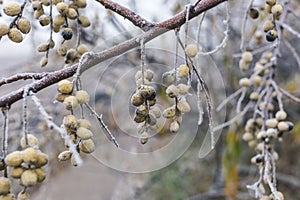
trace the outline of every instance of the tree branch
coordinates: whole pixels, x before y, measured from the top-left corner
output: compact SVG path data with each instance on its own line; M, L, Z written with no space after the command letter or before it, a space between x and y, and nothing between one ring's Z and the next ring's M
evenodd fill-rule
M81 65L80 68L81 73L87 70L95 65L100 63L111 58L122 54L140 45L140 39L143 38L145 43L155 38L160 35L169 31L175 28L182 26L185 22L185 11L184 11L171 18L156 25L152 28L146 32L136 37L121 43L115 46L101 52L93 54L93 56L90 56L88 60ZM28 85L29 90L35 93L41 90L62 80L72 76L76 73L78 66L78 63L69 67L59 70L53 72L49 72L47 76L43 78ZM202 0L194 7L190 11L190 19L194 18L203 12L208 10L227 0ZM12 92L0 98L0 107L9 106L19 100L22 99L24 90L23 88Z
M100 3L104 6L104 7L113 11L117 13L130 21L136 26L140 28L144 31L148 31L150 28L154 26L154 24L150 22L138 15L134 12L129 9L118 4L109 0L95 0Z

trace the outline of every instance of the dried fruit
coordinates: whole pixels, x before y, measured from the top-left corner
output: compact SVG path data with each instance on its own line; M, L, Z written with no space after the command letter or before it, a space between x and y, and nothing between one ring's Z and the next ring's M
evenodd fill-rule
M37 184L37 182L38 178L36 173L35 170L28 169L30 170L25 170L21 176L21 180L23 185L27 187L31 187Z
M91 123L86 119L78 119L77 123L78 121L78 126L81 127L83 127L87 129L91 129Z
M182 100L177 103L177 108L180 112L185 113L187 113L191 111L191 109L189 104L186 100Z
M142 144L146 144L148 141L149 137L148 133L144 131L140 136L140 143Z
M14 167L12 171L11 172L10 176L13 178L17 179L21 178L22 173L24 172L24 168L22 167Z
M78 23L83 27L89 27L90 25L91 24L89 19L85 16L80 16L78 19Z
M47 65L48 63L48 58L45 56L41 58L40 62L40 66L43 67Z
M71 93L73 89L73 85L71 81L70 83L70 81L65 79L66 80L60 80L62 81L58 82L58 92L62 93L63 94L69 94Z
M24 136L21 138L20 143L21 147L24 149L28 147L34 147L38 146L38 140L35 136L31 134L27 134L27 137L28 145L26 144L26 140Z
M57 11L61 14L64 15L67 13L68 9L68 5L67 4L63 2L60 2L56 4Z
M239 81L239 85L242 87L249 87L251 84L250 80L247 78L241 78Z
M189 86L185 84L181 83L177 85L178 91L179 89L179 94L183 95L187 95L189 92Z
M168 86L166 90L166 94L171 98L173 98L177 97L179 93L179 89L174 85L173 84L169 86Z
M80 138L84 140L89 139L93 136L93 133L88 129L83 127L79 127L76 132L76 135Z
M95 149L95 145L92 139L89 139L85 140L81 140L79 144L79 148L82 152L87 153L92 153Z
M143 104L145 102L145 98L141 95L141 93L137 91L137 92L134 93L131 98L131 104L135 106L139 106Z
M5 157L5 161L6 165L13 167L16 167L21 165L23 161L23 156L21 152L19 151L15 151L9 154Z
M266 36L266 40L270 42L271 42L277 39L278 35L277 31L275 30L271 30L267 32Z
M0 22L0 37L4 36L5 35L9 32L9 28L7 24L2 22Z
M271 30L275 27L275 23L274 25L273 21L267 20L267 22L266 20L263 26L264 33L265 32L267 32Z
M77 120L75 116L73 115L68 115L63 118L63 123L66 128L71 129L73 130L77 128Z
M50 24L51 18L50 20L50 16L44 14L39 17L39 22L42 26L46 26Z
M81 55L87 52L88 51L88 47L86 45L82 44L77 47L77 52Z
M251 52L247 51L245 51L244 53L243 51L242 58L246 63L252 62L251 61L253 60L253 56Z
M278 111L275 115L276 119L279 121L285 120L287 117L287 113L285 111L282 110Z
M44 169L40 168L37 168L34 170L37 175L37 182L43 182L44 181L46 177L46 173Z
M78 15L77 11L73 8L69 8L66 14L66 16L70 19L75 19L79 16Z
M65 151L61 152L58 156L58 160L61 161L66 161L70 159L71 159L72 153L71 151Z
M175 116L176 112L175 108L174 107L170 107L166 109L163 111L163 117L165 118L169 118L167 119L172 118Z
M8 33L8 36L10 40L14 42L19 43L23 41L23 37L20 31L16 28L11 28Z
M196 45L194 44L190 44L186 46L188 47L185 48L185 52L187 56L191 57L195 57L197 55L198 49Z
M31 29L31 25L29 20L27 18L21 17L23 18L19 18L17 22L17 26L20 31L24 34L25 34L29 33Z
M24 191L20 191L17 196L17 200L29 200L29 196L28 192Z
M179 77L185 78L188 77L189 73L189 67L186 65L181 65L178 69L178 73Z
M179 123L177 121L173 121L170 125L170 129L169 127L170 131L170 132L174 133L178 132L178 131L180 127Z
M75 96L76 97L79 104L84 104L89 102L89 95L86 91L82 90L78 90L80 91L76 91Z
M257 19L259 16L259 11L255 8L250 8L248 12L249 16L253 19Z
M278 5L274 5L271 9L271 11L276 20L279 20L283 12L283 7L281 5L277 4Z
M35 149L31 147L27 148L23 151L23 161L28 164L35 164L36 160L37 162L37 158L38 158L36 149Z
M21 6L18 3L14 2L10 2L6 4L3 10L6 15L11 16L15 16L19 14L20 14L21 10Z
M10 181L9 179L4 177L0 177L0 195L5 195L9 193L10 191Z

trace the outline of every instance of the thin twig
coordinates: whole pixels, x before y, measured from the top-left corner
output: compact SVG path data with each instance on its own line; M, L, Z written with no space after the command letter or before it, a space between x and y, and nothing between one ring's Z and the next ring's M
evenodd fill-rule
M278 89L286 96L289 97L289 98L297 103L300 103L300 98L297 97L293 95L287 91L281 88Z
M30 79L38 80L43 78L47 76L48 74L48 72L44 72L40 73L18 73L14 75L7 78L2 78L0 81L0 86L11 83L21 80L25 80Z
M7 154L8 142L8 125L9 121L8 120L9 109L7 106L6 108L2 108L2 113L4 117L3 129L2 138L2 153L3 159L5 158ZM7 167L5 167L4 172L4 177L7 177L8 173L7 175Z
M62 127L60 127L53 122L53 119L47 112L40 102L40 101L35 95L33 92L30 92L31 98L37 107L47 124L49 128L49 129L53 129L57 131L65 141L69 147L69 149L72 153L76 162L79 166L82 164L82 161L78 152L76 148L76 146L72 141L69 136L66 132L62 124Z
M118 149L119 145L116 139L110 131L107 126L104 122L102 118L102 115L99 116L95 110L88 104L85 104L86 106L90 111L93 115L95 115L102 128L103 128L106 134L109 138L112 142L113 140L113 142Z
M220 44L216 46L213 50L207 52L203 52L199 51L198 54L201 55L210 55L215 53L219 51L220 49L225 48L226 44L228 40L230 27L230 15L228 2L227 1L226 8L226 22L225 20L226 26L226 30L224 32L224 36Z
M243 88L241 88L237 90L232 94L228 97L222 101L216 109L217 112L219 112L227 103L231 101L237 96L241 93L243 92Z
M284 42L287 47L291 52L297 63L299 70L300 68L300 58L297 52L296 53L296 49L286 40Z
M245 30L248 16L248 12L246 12L245 13L243 19L241 33L241 41L240 50L242 51L244 50L245 36ZM254 1L255 0L250 0L248 5L247 7L247 11L250 9Z

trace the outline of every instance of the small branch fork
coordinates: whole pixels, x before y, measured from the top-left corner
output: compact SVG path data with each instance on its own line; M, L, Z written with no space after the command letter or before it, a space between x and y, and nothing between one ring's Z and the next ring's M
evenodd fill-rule
M145 43L167 32L183 25L186 21L186 9L178 14L169 19L155 25L145 20L138 15L133 15L133 12L122 6L109 0L95 0L111 10L115 6L119 9L112 10L131 21L135 25L147 31L141 35L114 46L101 52L96 53L80 66L81 70L81 73L98 64L113 57L120 55L140 45L139 40L143 37ZM23 79L28 79L33 78L38 80L26 86L31 91L35 93L39 92L41 90L62 80L73 76L77 71L79 65L78 63L69 67L59 70L47 73L23 74L16 75L9 78L0 80L0 86L12 82ZM202 0L190 7L189 20L212 8L227 0ZM9 106L23 98L24 88L21 88L0 98L0 107Z

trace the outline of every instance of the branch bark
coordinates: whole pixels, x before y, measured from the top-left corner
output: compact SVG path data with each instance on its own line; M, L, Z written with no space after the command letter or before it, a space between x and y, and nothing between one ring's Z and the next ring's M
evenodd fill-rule
M144 33L134 38L128 40L115 46L101 52L96 53L80 66L81 73L98 64L113 57L120 55L140 45L140 39L143 38L145 43L169 31L179 27L185 23L186 19L186 14L184 10L182 12L167 20L157 24L153 27ZM72 76L76 73L78 66L78 63L66 68L48 73L45 77L28 85L30 91L36 93L41 90L62 80ZM203 0L191 8L189 15L191 19L212 8L228 0ZM10 106L14 103L19 100L23 97L24 88L20 89L12 92L0 98L0 107ZM126 17L134 24L140 24L137 22L143 18L136 15L138 17L132 18L129 16ZM123 10L120 14L125 15L127 12ZM112 1L105 0L107 3ZM119 7L120 9L124 9L124 7ZM104 0L97 0L99 2Z

